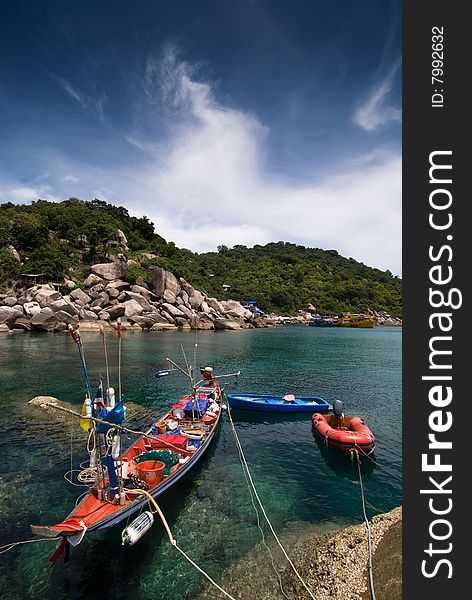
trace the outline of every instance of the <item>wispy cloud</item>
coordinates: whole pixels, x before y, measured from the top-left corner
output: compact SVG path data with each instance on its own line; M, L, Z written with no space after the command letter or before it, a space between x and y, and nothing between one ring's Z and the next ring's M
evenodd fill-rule
M139 137L136 131L128 132L135 145L141 148L140 160L128 168L87 164L51 155L45 168L54 173L73 173L75 178L73 194L85 198L113 198L113 202L125 204L135 216L145 214L154 221L158 232L178 245L197 251L215 250L217 245L252 244L281 240L336 250L373 266L390 269L394 273L401 273L401 159L399 154L375 148L361 160L354 157L338 166L338 175L334 177L321 174L314 155L312 171L301 181L285 178L283 173L274 174L267 166L266 157L269 129L257 116L218 101L213 83L200 79L193 67L180 60L176 52L169 48L162 59L149 58L144 65L142 82L148 111L166 110L166 135ZM54 194L69 197L71 180L54 183Z
M401 109L395 106L390 103L392 91L394 90L395 77L400 66L399 59L394 65L386 76L373 87L368 96L356 110L353 119L354 123L363 129L370 132L388 124L401 121Z
M104 118L104 105L107 99L107 97L104 92L94 95L87 94L78 88L73 86L69 80L49 72L47 73L53 80L66 94L72 98L85 110L91 113L103 122Z

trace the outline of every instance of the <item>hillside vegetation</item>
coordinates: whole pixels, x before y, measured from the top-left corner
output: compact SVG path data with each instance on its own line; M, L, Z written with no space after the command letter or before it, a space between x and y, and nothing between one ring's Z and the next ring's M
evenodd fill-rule
M260 308L284 314L292 314L312 304L322 313L340 314L345 311L362 312L371 309L402 316L401 280L390 273L368 267L354 259L341 257L337 251L308 248L288 242L275 242L250 248L240 245L229 248L221 245L216 252L199 254L179 248L159 235L147 217L132 217L124 207L111 205L99 200L85 201L72 198L59 203L38 200L30 205L16 205L9 203L0 205L0 280L3 287L14 285L24 274L41 273L48 277L59 277L63 274L81 284L91 264L104 261L116 255L131 261L125 278L133 283L138 278L145 282L150 280L149 266L158 265L185 279L208 295L222 300L230 298L241 301L256 298ZM117 230L126 236L125 243ZM232 286L226 292L222 285Z

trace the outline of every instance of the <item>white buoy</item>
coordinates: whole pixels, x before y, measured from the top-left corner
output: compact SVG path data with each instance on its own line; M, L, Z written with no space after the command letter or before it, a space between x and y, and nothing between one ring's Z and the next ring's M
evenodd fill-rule
M122 545L130 546L135 544L151 527L153 525L154 519L153 514L149 511L145 511L132 522L131 522L129 526L124 529L122 533Z
M107 389L106 397L107 395L107 407L112 409L115 405L115 392L114 388L111 387Z

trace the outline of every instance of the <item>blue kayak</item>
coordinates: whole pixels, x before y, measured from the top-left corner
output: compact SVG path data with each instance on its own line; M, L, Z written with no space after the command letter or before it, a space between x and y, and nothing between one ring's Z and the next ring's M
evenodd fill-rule
M227 397L231 407L235 409L242 409L262 411L286 413L315 412L326 412L332 409L330 404L320 396L307 397L288 394L284 396L280 396L267 394L229 394Z

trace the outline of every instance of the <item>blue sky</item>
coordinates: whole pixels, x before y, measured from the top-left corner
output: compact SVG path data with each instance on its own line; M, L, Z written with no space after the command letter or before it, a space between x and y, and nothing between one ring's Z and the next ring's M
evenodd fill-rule
M150 216L161 235L195 251L214 250L218 244L252 244L283 240L336 250L371 265L401 273L401 4L399 0L270 0L157 0L8 1L0 5L0 201L27 202L38 198L60 200L74 195L87 200L95 197L126 206L132 214Z

